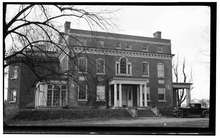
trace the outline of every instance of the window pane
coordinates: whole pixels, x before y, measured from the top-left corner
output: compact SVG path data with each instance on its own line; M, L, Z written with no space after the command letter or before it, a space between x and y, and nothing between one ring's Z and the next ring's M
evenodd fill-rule
M86 85L82 84L84 85L80 85L79 88L79 99L85 100L86 98Z
M120 73L125 74L126 74L126 59L124 58L122 58L120 62Z
M47 106L51 106L52 104L52 90L48 90L47 95ZM49 85L48 86L49 88Z
M158 97L159 100L164 100L164 94L159 94Z
M149 64L147 63L142 63L143 74L145 75L149 75Z
M79 58L78 63L79 61L78 65L79 69L79 72L86 72L86 58Z
M97 69L97 73L104 73L104 60L102 59L98 59L97 62L97 66L96 64Z
M53 102L54 107L55 106L59 106L60 104L60 87L56 85L54 88Z
M101 101L105 100L105 86L97 86L97 101Z
M128 74L131 74L130 67L131 67L129 63L128 65Z

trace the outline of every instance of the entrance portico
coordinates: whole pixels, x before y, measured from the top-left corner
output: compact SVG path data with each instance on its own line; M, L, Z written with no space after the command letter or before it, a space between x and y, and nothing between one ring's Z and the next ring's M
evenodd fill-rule
M148 79L138 78L129 78L119 77L115 77L111 79L109 83L110 87L109 92L109 106L114 107L112 108L125 107L146 107L148 106L147 102L147 91L150 89L147 89L147 84L149 81Z

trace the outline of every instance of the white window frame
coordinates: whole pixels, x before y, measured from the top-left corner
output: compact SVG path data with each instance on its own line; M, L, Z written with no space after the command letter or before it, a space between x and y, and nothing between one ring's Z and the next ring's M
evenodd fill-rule
M82 85L86 85L86 98L84 99L79 99L80 86L78 84L78 97L77 95L78 99L77 97L78 101L87 101L89 99L87 98L88 94L87 96L88 90L88 85L86 84L80 84Z
M149 66L150 66L149 62L144 61L143 63L142 61L142 76L145 77L149 77L150 76L149 72L150 74L149 68L150 70ZM143 69L143 64L148 64L147 69L148 67L147 72L148 70L147 74L144 74Z
M115 74L119 76L132 76L132 63L128 61L129 60L125 57L120 57L118 61L115 62ZM124 74L122 74L120 68L120 64L121 58L125 58L126 60L126 73ZM128 71L128 65L130 65L130 74ZM117 67L118 64L118 68ZM118 73L117 72L118 69Z
M164 88L158 88L158 101L161 102L166 102L166 89ZM163 99L159 99L159 94L163 94L164 95L164 99L162 100Z
M78 66L77 69L78 67L78 73L87 73L87 58L85 57L79 57L78 60L78 64L77 62ZM85 59L86 63L86 67L85 72L81 72L79 66L79 60L81 59Z
M158 78L164 78L165 76L165 67L163 63L158 63L157 66L157 74ZM164 72L160 72L162 69L161 69L158 67L162 65L163 67L163 71ZM162 75L161 76L161 74L162 74Z
M100 58L96 59L96 74L100 75L104 75L105 73L105 60L103 58ZM100 60L104 61L103 73L102 71L102 73L98 72L97 73L98 65L98 61Z
M96 101L105 101L106 100L105 91L105 85L97 85L96 88ZM97 92L98 88L99 87L104 87L104 99L99 99L98 96L98 90Z

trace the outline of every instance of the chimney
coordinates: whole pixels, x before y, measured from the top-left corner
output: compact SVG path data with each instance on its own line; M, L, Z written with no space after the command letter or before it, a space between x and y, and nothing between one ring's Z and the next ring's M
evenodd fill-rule
M64 31L67 33L70 28L71 22L66 21L64 24Z
M154 33L153 34L154 38L161 39L161 33L162 32L158 31Z

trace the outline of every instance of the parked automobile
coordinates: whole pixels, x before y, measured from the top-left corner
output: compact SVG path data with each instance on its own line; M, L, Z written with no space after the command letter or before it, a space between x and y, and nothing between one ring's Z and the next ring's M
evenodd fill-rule
M173 110L173 115L176 117L193 117L191 116L196 117L194 116L199 117L207 117L209 114L209 110L210 109L201 107L201 104L199 103L190 103L188 107L184 107L176 108Z

